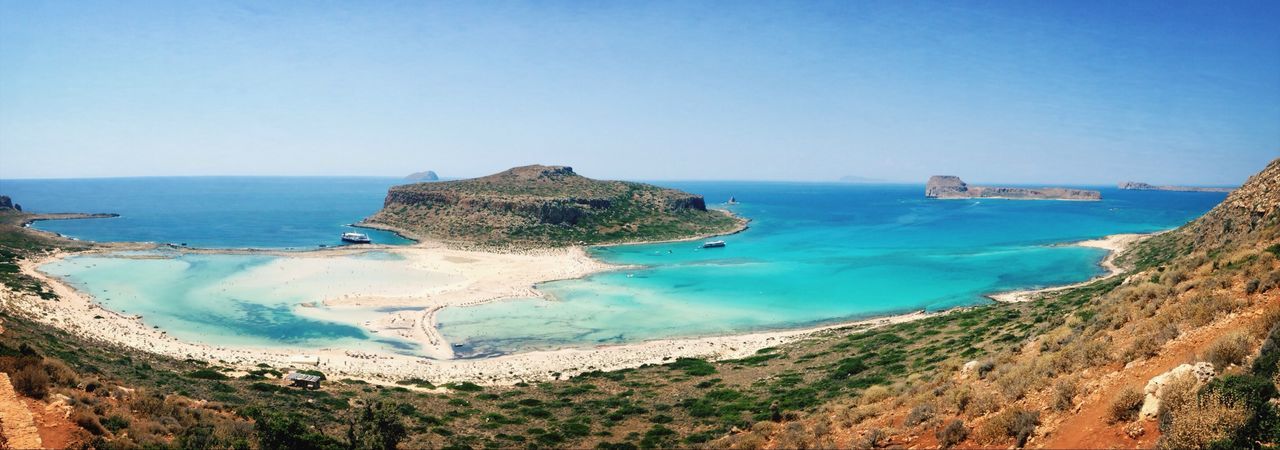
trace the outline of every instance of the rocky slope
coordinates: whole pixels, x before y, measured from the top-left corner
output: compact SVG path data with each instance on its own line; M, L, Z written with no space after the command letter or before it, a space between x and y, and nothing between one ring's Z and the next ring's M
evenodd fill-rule
M970 186L955 176L932 176L926 186L925 196L929 198L949 199L966 198L1042 199L1051 200L1101 200L1101 194L1097 191L1054 187L1034 188Z
M1178 186L1157 186L1146 183L1129 181L1118 184L1118 188L1128 190L1156 190L1167 191L1190 192L1231 192L1234 188L1208 187Z
M366 220L365 225L385 227L423 238L469 244L550 246L678 239L731 232L741 227L740 221L724 212L707 210L702 196L641 183L595 180L577 175L571 167L534 165L514 168L497 174L474 179L396 186L389 190L383 209Z

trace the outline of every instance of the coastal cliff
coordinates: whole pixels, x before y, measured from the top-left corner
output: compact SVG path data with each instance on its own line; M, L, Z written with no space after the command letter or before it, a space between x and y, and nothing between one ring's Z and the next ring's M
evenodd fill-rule
M955 176L932 176L926 185L925 196L929 198L948 199L975 198L1032 199L1055 200L1101 200L1101 194L1097 191L1056 187L1034 188L971 186Z
M364 225L393 229L411 235L441 241L489 245L554 246L682 239L731 232L741 228L741 221L722 211L708 210L702 196L642 183L596 180L577 175L571 167L533 165L514 168L494 175L466 180L412 184L392 187L386 196L383 209L366 220Z
M1127 190L1153 190L1166 191L1189 192L1232 192L1235 188L1212 187L1176 186L1159 186L1141 182L1136 182L1128 181L1120 183L1117 188Z

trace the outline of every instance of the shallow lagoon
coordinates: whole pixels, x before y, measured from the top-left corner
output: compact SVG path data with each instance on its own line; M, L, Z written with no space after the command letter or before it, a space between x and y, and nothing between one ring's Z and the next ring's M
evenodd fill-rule
M1225 194L1105 190L1102 202L978 200L925 200L920 187L787 183L707 183L662 183L706 195L710 203L734 195L743 203L731 208L753 222L750 231L727 237L728 247L704 251L691 242L596 248L591 252L607 261L644 267L541 285L549 299L515 300L441 310L438 316L441 330L463 356L479 356L519 351L792 327L924 309L935 310L984 302L985 293L1077 282L1099 274L1102 250L1053 245L1118 233L1159 231L1180 225L1218 204ZM327 297L356 294L402 295L411 278L435 276L411 271L386 253L373 253L337 262L343 272L281 267L315 258L256 255L185 255L163 259L77 257L42 267L100 299L110 309L137 315L178 337L206 343L261 346L358 347L375 343L393 351L414 352L412 344L365 333L358 325L388 311L308 308L296 305ZM206 215L190 210L179 233L166 236L220 247L279 246L238 230L284 226L286 214L255 216L225 213L225 208ZM146 233L115 224L92 227L109 221L74 221L87 236L138 236ZM323 208L327 190L287 189L303 198L300 208ZM365 188L362 203L380 204L381 196ZM328 224L302 234L325 240Z
M726 237L727 248L701 250L692 242L596 248L592 253L610 263L642 265L646 268L540 285L549 297L442 310L437 318L446 339L463 345L459 354L477 356L517 351L793 327L922 310L937 310L985 302L984 293L1075 283L1099 275L1104 250L1053 245L1119 233L1148 232L1172 228L1200 215L1222 199L1225 194L1145 192L1104 189L1104 202L1080 202L995 200L924 200L919 186L873 186L789 183L687 183L674 186L720 200L734 195L741 203L730 208L753 221L748 232Z
M418 270L400 263L395 254L375 253L324 258L243 254L183 254L157 258L136 254L121 256L78 256L41 265L42 272L65 279L80 291L91 294L108 309L127 314L141 314L146 324L157 326L178 338L217 345L237 345L263 347L361 347L373 342L393 351L412 352L417 344L398 339L371 335L359 326L362 322L375 319L388 311L369 308L328 308L317 304L326 299L358 294L390 297L418 295L433 286L457 281L457 276Z

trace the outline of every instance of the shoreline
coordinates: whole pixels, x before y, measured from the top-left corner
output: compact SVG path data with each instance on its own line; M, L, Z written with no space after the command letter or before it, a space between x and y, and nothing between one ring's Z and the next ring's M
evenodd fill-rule
M1116 264L1116 259L1123 253L1137 243L1167 231L1150 233L1131 233L1107 235L1101 238L1058 244L1052 246L1076 246L1108 250L1107 254L1098 264L1107 272L1077 283L1032 289L1017 290L1000 292L984 295L988 299L1004 303L1016 303L1036 300L1041 294L1061 291L1079 287L1101 280L1109 279L1124 273L1124 269Z
M579 267L565 277L505 284L506 290L452 290L456 293L426 304L414 303L424 309L389 314L377 324L364 327L374 335L397 334L421 344L429 357L342 348L310 348L219 346L181 340L144 323L140 317L111 311L60 279L38 271L40 265L72 255L107 253L121 249L121 245L107 245L81 252L58 251L37 260L23 260L20 270L47 283L63 301L46 301L0 289L0 302L39 321L90 339L182 359L194 358L245 369L264 362L277 367L318 368L327 374L383 382L416 377L438 382L469 381L485 384L511 384L523 381L546 380L596 370L618 370L648 364L661 364L682 356L720 360L749 356L760 349L805 339L815 334L834 330L865 329L917 320L964 309L960 307L936 312L921 311L799 328L765 330L734 334L660 339L639 342L531 351L482 358L453 359L452 348L434 324L437 311L450 306L467 306L516 298L542 297L535 284L556 279L576 278L627 267L607 264L591 257L583 247L535 250L509 254L453 249L443 243L421 241L411 246L368 246L313 249L302 251L197 249L169 246L178 252L204 254L272 254L286 257L322 261L333 257L371 252L437 254L441 259L486 256L492 263L511 271L513 266L502 258L532 258L536 265L575 260ZM1067 289L1116 275L1120 270L1113 261L1123 249L1151 235L1126 234L1058 245L1079 245L1106 249L1110 252L1100 263L1109 274L1071 285L987 295L995 301L1030 301L1034 294ZM365 297L323 300L326 308L363 307L387 298ZM741 219L741 228L732 233L744 231L749 220ZM164 248L158 243L145 248Z
M24 260L20 270L47 283L61 300L50 301L31 295L14 292L6 287L0 290L0 304L35 320L91 340L181 359L195 359L239 369L251 369L261 362L277 368L319 369L332 378L342 377L363 379L376 382L391 382L408 378L421 378L437 383L469 381L488 385L506 385L522 382L557 379L595 370L619 370L649 364L662 364L681 357L721 360L750 356L760 349L805 339L817 333L853 328L866 329L946 314L961 308L932 313L922 311L798 329L762 331L735 335L660 339L633 343L525 352L478 359L431 359L427 357L340 348L321 349L218 346L181 340L160 329L147 326L140 317L110 310L58 279L35 270L37 265L68 256L68 252L58 251L37 261Z

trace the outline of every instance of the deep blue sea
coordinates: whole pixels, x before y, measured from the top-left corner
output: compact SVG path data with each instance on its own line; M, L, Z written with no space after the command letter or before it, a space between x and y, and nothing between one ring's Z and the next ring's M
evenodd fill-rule
M30 212L96 212L121 214L119 218L51 221L38 222L34 227L85 240L180 243L206 248L237 248L310 249L322 245L341 245L339 237L346 230L367 233L378 244L406 244L412 242L392 233L367 229L356 230L347 226L380 210L388 187L405 182L400 178L382 177L149 177L131 178L29 180L0 180L0 194L8 195Z
M592 253L605 261L642 267L539 286L550 298L515 300L441 310L439 327L464 357L530 350L793 327L923 309L935 310L985 302L984 293L1078 282L1099 274L1102 250L1053 245L1119 233L1155 231L1179 226L1220 202L1226 194L1135 191L1102 188L1104 201L925 200L922 185L884 185L734 182L660 182L668 186L703 194L713 206L734 195L741 204L724 207L752 220L750 230L724 238L728 247L704 250L691 242L594 248ZM199 247L313 248L336 243L336 235L380 207L386 188L400 182L393 178L140 178L93 180L0 180L0 190L32 212L117 212L121 218L40 222L35 226L84 240L182 242ZM100 297L108 307L139 313L161 328L187 328L193 340L254 345L326 346L339 342L371 342L409 353L412 347L367 334L350 319L292 306L351 288L321 276L289 280L290 286L266 286L249 279L282 263L260 255L187 256L166 261L121 259L110 261L72 258L47 270ZM396 282L423 274L398 273L390 266L377 270ZM378 242L404 242L393 235L371 232ZM354 318L366 321L374 311Z

